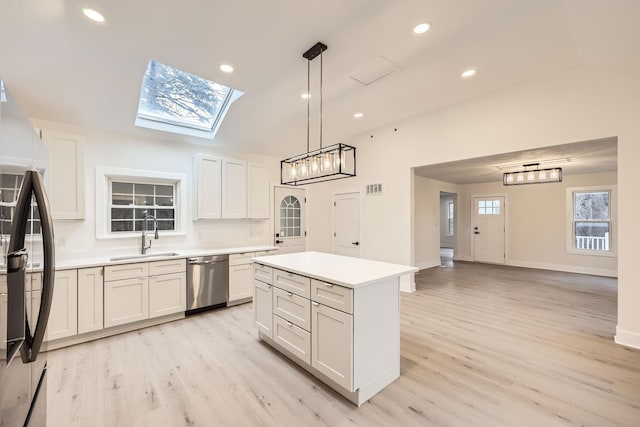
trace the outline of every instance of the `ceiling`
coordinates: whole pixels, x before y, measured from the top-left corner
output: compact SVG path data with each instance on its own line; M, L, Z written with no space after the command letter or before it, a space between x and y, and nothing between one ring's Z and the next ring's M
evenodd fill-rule
M306 61L300 55L318 40L329 45L324 57L324 144L346 142L359 134L416 114L436 109L574 67L595 66L640 67L640 45L640 2L633 0L606 2L598 0L320 0L247 0L243 1L191 0L185 3L165 0L108 1L104 0L32 0L3 2L0 18L0 74L29 117L111 132L212 145L228 149L284 156L306 151L306 102L299 97L306 88ZM234 103L213 142L136 128L134 124L140 86L146 65L152 59L244 91L245 95ZM349 76L381 56L393 64L396 71L366 87ZM100 25L85 19L80 7L90 5L103 13L107 23ZM312 101L312 149L318 145L317 95ZM431 31L417 37L411 29L421 21L431 21ZM479 73L471 79L460 79L462 70L476 67ZM224 74L217 68L222 62L234 65L234 74ZM354 112L365 113L362 119L353 119Z
M605 139L574 143L516 152L419 167L413 169L416 175L456 184L465 184L495 182L502 182L504 172L522 171L525 164L539 163L539 168L559 167L563 168L563 175L570 175L617 171L617 138Z

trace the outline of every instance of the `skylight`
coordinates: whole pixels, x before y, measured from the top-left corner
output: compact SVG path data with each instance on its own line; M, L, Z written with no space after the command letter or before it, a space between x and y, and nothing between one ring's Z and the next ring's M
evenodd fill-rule
M239 98L243 93L227 86L211 81L152 60L148 65L143 80L136 120L136 126L213 139L232 102Z

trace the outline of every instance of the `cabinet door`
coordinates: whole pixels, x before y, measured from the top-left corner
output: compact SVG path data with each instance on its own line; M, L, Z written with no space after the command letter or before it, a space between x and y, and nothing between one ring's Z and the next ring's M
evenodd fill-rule
M195 219L218 219L222 217L221 204L221 197L222 159L218 157L208 156L196 156L194 161L196 174L194 181L196 187L195 212Z
M254 318L256 326L259 331L271 338L273 337L273 331L272 324L273 320L272 303L272 286L256 280L254 280L254 294L253 298L254 310Z
M252 297L252 268L251 264L246 264L242 265L229 266L229 289L228 300L230 303L234 301Z
M85 333L103 329L103 270L102 266L93 268L78 269L78 333Z
M238 160L222 158L222 218L247 218L247 204L246 195L247 181L246 162Z
M49 167L48 171L50 183L49 196L53 219L84 219L84 167L83 138L76 135L65 134L43 131L43 139L49 149Z
M47 325L46 340L49 341L76 335L78 331L77 316L77 303L78 299L77 288L77 270L55 271L52 305L49 318Z
M153 318L175 313L184 312L186 309L186 273L182 272L180 273L166 274L149 277L149 317Z
M266 166L252 163L248 163L248 167L247 204L248 218L265 219L269 219L269 207L270 183L269 170Z
M348 390L353 391L353 316L326 306L313 302L312 307L311 337L312 342L311 365L341 386Z
M149 316L149 288L148 277L140 277L136 278L105 282L104 287L104 326L109 327L120 325L147 319Z

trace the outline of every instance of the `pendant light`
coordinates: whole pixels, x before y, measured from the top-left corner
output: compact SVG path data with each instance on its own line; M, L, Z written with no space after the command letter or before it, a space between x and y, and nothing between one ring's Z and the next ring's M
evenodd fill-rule
M318 42L302 55L307 61L307 152L286 159L281 161L281 185L298 185L315 183L356 176L356 147L340 143L329 146L323 148L323 96L322 92L323 76L323 53L328 49L325 44ZM311 100L310 79L311 61L320 55L320 81L319 90L320 94L319 101L320 112L319 141L319 149L310 150L310 104Z
M503 186L517 185L534 184L545 183L562 182L562 168L559 167L543 169L539 169L540 163L523 164L524 171L507 172L503 174Z

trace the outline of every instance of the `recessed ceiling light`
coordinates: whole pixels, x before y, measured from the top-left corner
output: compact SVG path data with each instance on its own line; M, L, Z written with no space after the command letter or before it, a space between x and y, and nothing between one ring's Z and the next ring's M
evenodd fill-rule
M352 116L357 119L361 118L365 115L363 113L359 112L356 113Z
M473 69L468 69L464 71L461 75L462 78L469 78L475 75L476 74L476 70L472 68Z
M233 72L234 70L233 66L226 64L221 64L220 67L219 67L222 72L229 73Z
M416 34L422 34L428 31L431 27L431 23L429 22L424 22L419 24L414 27L413 32Z
M97 11L93 9L89 8L82 8L82 11L85 16L92 21L101 23L105 21L105 19L103 15Z
M307 99L311 98L311 94L304 92L306 93L302 93L301 96L302 99Z

